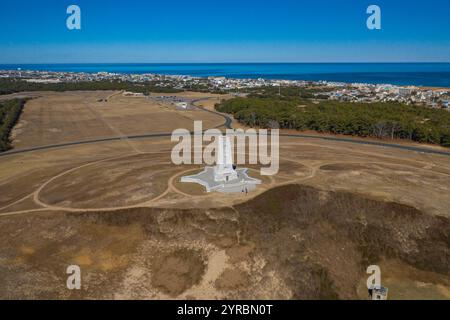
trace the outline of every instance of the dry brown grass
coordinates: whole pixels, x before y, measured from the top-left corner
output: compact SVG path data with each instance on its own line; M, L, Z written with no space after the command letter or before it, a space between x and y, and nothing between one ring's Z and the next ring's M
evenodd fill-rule
M223 123L223 118L210 113L201 112L197 110L181 111L170 105L161 103L148 98L125 97L120 94L112 95L116 92L100 91L102 92L75 92L53 93L41 93L41 97L32 100L27 103L18 125L14 132L14 148L21 148L92 139L116 136L139 135L151 133L170 132L178 128L193 129L193 121L201 119L205 128L214 127ZM98 100L108 98L108 102L98 102Z
M392 298L447 297L450 289L448 275L450 165L446 157L385 148L311 139L281 138L281 170L274 178L260 177L251 165L251 176L262 179L264 183L247 196L240 195L205 194L201 186L179 183L177 179L182 171L194 170L195 166L175 166L170 164L170 137L88 144L0 157L0 207L12 205L0 211L0 275L0 298L234 298L238 299L269 298L364 298L366 292L359 290L368 264L379 263ZM154 121L153 129L165 131L173 125L189 126L193 118L204 119L212 124L224 121L203 111L179 114L168 106L155 106L138 98L111 97L105 104L95 102L102 93L59 94L47 93L43 98L34 100L28 115L41 129L25 125L20 136L24 146L63 140L80 139L82 130L92 136L111 135L111 127L127 132L145 130L148 121ZM83 269L83 291L70 293L65 287L65 266L78 263ZM83 97L97 111L91 114L88 107L80 111L78 119L71 107ZM48 211L34 212L28 210L42 207L35 203L33 195L48 205ZM59 137L51 127L64 128L66 120L72 123ZM161 266L170 264L170 272L165 272ZM213 100L204 102L211 107ZM94 119L99 113L103 119Z
M361 279L366 278L365 269L369 264L381 264L384 283L390 287L390 295L399 298L440 298L450 289L448 256L444 253L448 250L450 221L446 218L435 217L408 206L375 200L347 192L329 192L299 185L287 185L270 191L234 208L202 209L182 210L178 209L138 208L108 212L67 213L63 212L46 212L0 219L2 249L0 269L3 281L0 291L1 298L116 298L196 298L205 297L246 299L255 298L289 298L310 299L333 298L347 299L364 298L364 291L360 291ZM65 275L61 270L73 263L79 264L83 271L83 286L81 291L74 293L64 289ZM383 262L392 259L400 260L397 265Z

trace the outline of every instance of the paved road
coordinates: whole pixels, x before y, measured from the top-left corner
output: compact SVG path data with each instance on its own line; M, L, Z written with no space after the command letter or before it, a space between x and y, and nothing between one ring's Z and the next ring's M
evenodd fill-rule
M383 147L430 154L436 154L450 157L450 152L430 149L431 148L393 144L381 142L361 140L350 138L344 138L328 136L319 136L303 134L281 134L279 136L299 138L306 138L323 140L352 143L364 145L371 145ZM0 157L30 152L78 145L112 141L154 138L161 137L170 137L173 133L152 133L148 134L114 137L77 141L65 143L33 147L13 150L1 153L0 152ZM196 108L218 115L224 118L225 122L217 127L221 127L223 126L229 129L232 129L232 118L229 116L215 111L200 107ZM190 103L194 104L203 100L207 100L208 98L191 100Z

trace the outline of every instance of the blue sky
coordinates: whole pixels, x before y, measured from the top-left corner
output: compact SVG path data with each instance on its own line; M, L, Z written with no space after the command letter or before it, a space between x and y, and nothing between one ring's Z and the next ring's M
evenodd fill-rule
M164 62L400 62L450 62L450 1L446 0L314 0L225 0L167 0L163 1L143 0L111 1L105 0L4 0L0 5L0 63ZM380 5L382 12L382 30L371 31L366 28L366 8L371 4ZM69 31L66 27L66 9L72 3L81 7L82 30Z

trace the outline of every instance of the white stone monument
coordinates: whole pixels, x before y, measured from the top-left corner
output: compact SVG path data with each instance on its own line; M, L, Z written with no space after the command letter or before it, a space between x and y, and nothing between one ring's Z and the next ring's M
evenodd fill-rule
M214 191L229 193L241 192L246 193L251 190L255 189L256 185L261 183L261 181L257 179L249 177L247 173L248 169L246 168L242 168L236 169L233 164L232 147L230 137L221 135L217 137L218 141L218 145L216 151L216 166L212 167L207 167L201 172L197 174L189 176L184 176L181 178L181 182L185 182L198 183L205 187L207 192Z
M225 181L231 181L237 179L237 173L233 166L233 159L232 154L231 141L229 137L223 136L218 136L218 146L216 158L216 165L214 168L214 179L216 182Z

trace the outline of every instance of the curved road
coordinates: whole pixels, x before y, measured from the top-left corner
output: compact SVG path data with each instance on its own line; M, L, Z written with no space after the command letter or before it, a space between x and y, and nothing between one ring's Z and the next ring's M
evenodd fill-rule
M431 154L436 154L450 157L450 152L435 150L423 147L393 144L381 142L361 140L357 139L326 136L319 136L303 134L285 134L281 133L280 136L288 137L317 139L324 140L342 142L346 142L364 145L371 145L397 149L417 152ZM34 151L50 149L70 146L103 142L124 140L164 137L172 136L172 133L150 133L150 134L123 136L85 140L71 142L26 148L8 151L0 153L0 157L17 154L25 153ZM232 129L232 123L233 119L228 115L197 106L198 109L218 115L224 118L225 120L224 124L217 126L220 127L224 126L229 129ZM191 100L191 105L203 100L207 100L210 98L202 98L202 99Z

